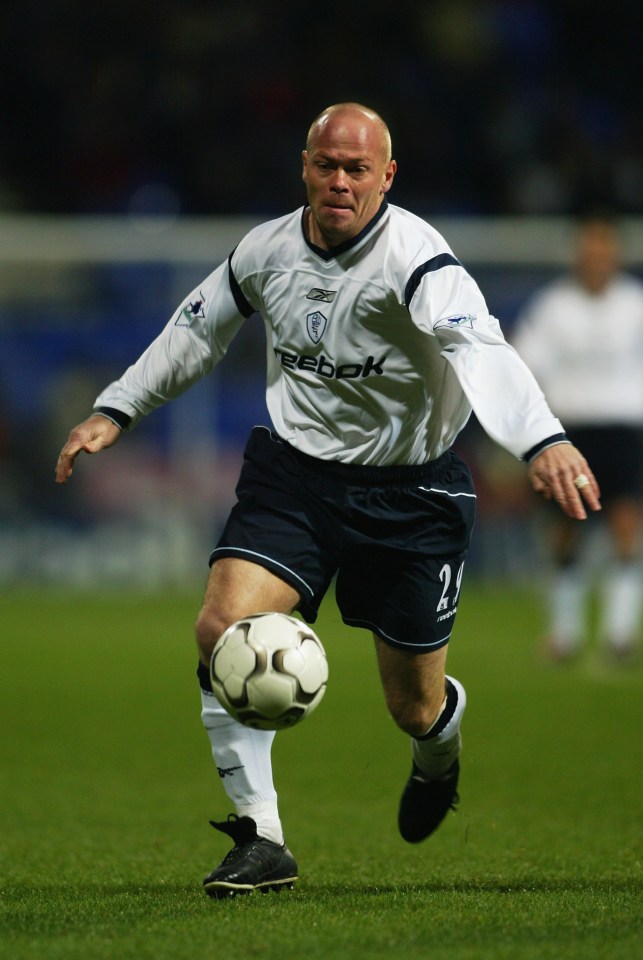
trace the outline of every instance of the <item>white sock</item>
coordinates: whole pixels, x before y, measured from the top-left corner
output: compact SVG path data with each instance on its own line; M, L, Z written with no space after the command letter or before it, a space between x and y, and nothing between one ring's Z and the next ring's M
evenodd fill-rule
M422 738L412 738L412 747L413 759L427 779L437 779L447 772L459 755L462 744L460 729L462 717L466 704L466 694L462 685L454 677L446 677L448 689L442 711L432 726ZM432 731L439 731L432 736ZM445 716L448 710L449 716Z
M233 804L238 816L249 816L256 822L258 835L278 843L284 843L283 832L278 812L277 795L273 783L271 759L271 747L275 735L274 731L255 730L244 726L233 719L219 703L214 695L201 689L202 712L201 717L210 741L213 757L226 794Z
M605 581L603 592L603 608L601 636L617 651L631 646L638 638L641 625L641 613L643 601L643 574L637 562L622 562L615 567Z
M583 572L575 567L566 567L555 570L555 579L550 592L549 603L549 632L552 643L557 651L570 654L580 646L584 633L584 615L587 591L587 583Z

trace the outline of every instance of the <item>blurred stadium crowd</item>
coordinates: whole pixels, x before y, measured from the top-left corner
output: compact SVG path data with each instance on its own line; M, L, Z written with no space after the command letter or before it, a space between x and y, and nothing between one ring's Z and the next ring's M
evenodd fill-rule
M613 0L609 7L580 0L401 0L354 6L330 0L314 7L299 0L163 0L96 4L75 0L24 0L3 14L0 65L0 210L85 213L169 210L187 214L280 213L300 204L299 155L307 123L330 101L360 99L379 109L391 125L401 175L396 183L395 202L432 215L570 213L588 202L608 203L622 213L643 212L643 148L640 118L640 38L643 33L643 7L634 0Z

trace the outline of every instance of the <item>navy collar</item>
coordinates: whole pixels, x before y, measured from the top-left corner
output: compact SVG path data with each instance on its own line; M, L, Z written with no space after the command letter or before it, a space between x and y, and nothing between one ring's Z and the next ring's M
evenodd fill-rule
M329 261L360 243L363 238L371 231L384 215L388 207L386 197L384 197L381 206L373 217L357 235L328 250L323 249L310 241L306 235L305 222L305 215L309 207L305 206L302 211L301 220L301 227L304 240L308 247L318 256L324 260Z

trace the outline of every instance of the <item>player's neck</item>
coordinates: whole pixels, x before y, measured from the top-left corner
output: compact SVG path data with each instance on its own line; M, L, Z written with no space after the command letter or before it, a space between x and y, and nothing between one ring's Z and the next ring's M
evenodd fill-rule
M303 222L306 237L310 243L317 247L326 251L330 251L333 245L325 236L322 232L317 222L313 216L311 208L309 207L305 209Z

